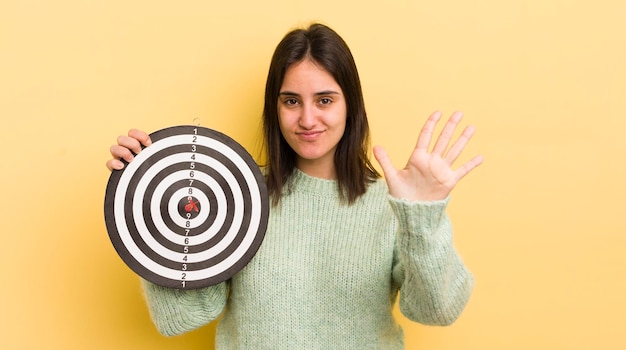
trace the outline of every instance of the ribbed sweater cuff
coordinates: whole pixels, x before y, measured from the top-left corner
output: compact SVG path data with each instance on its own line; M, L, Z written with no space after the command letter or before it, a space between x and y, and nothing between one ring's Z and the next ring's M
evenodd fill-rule
M141 279L142 285L146 299L150 308L150 313L154 323L162 334L169 336L180 334L192 330L210 322L221 314L225 303L226 286L225 282L210 287L191 290L181 290L163 287Z
M389 196L389 201L394 212L401 226L403 232L412 232L421 236L428 236L435 233L445 215L445 211L450 198L449 196L443 200L431 201L410 201Z

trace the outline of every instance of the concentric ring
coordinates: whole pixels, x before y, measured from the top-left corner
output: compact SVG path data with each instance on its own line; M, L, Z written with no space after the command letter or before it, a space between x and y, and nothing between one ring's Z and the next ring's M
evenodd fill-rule
M263 240L269 215L269 201L263 175L254 160L244 148L228 136L214 130L197 126L175 126L151 133L152 145L146 148L121 170L112 172L107 185L104 207L106 227L111 241L119 256L138 275L156 284L177 289L193 289L214 285L229 279L251 260Z

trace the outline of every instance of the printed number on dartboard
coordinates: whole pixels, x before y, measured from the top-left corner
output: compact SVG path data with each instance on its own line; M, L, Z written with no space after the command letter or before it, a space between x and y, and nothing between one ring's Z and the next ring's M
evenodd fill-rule
M185 235L183 251L184 256L183 256L181 264L181 284L182 288L186 288L186 281L188 265L187 266L189 247L189 237L188 237L190 230L192 213L191 215L191 210L185 214L187 219L185 223L186 228L185 231ZM195 164L197 147L196 145L197 141L197 128L193 128L193 134L191 140L191 153L189 167L189 177L188 201L190 205L193 204L193 186L195 174L195 170L196 166Z

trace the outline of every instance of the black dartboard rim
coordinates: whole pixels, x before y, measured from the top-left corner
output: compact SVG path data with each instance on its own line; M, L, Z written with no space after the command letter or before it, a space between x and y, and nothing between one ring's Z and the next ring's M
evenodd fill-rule
M158 130L149 135L153 144L146 148L121 170L112 171L107 184L104 205L105 222L111 243L120 257L129 268L143 278L158 285L179 289L194 289L212 286L227 280L244 268L257 252L265 235L269 214L269 199L263 174L250 154L238 143L223 133L204 127L189 125L181 125Z

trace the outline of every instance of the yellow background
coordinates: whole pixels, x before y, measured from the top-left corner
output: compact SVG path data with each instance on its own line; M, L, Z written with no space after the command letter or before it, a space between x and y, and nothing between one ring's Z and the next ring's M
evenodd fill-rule
M334 27L351 46L361 73L375 143L386 146L397 166L403 165L428 114L439 108L447 115L459 109L478 130L463 159L482 152L487 162L459 184L448 209L454 224L456 246L476 277L476 290L463 316L452 327L440 328L412 324L397 314L406 331L407 349L624 349L626 274L624 203L626 103L626 2L621 0L345 1L156 1L4 0L0 2L0 138L2 154L0 173L1 314L0 339L2 349L212 349L213 325L170 340L159 335L149 319L136 276L120 261L108 239L103 220L103 198L109 174L105 167L109 146L132 126L151 131L200 119L201 124L229 134L256 156L265 77L272 50L284 34L294 26L317 19Z

